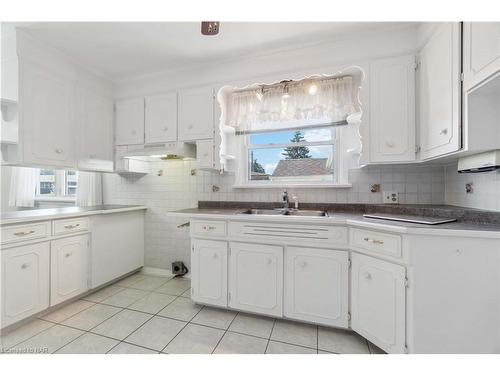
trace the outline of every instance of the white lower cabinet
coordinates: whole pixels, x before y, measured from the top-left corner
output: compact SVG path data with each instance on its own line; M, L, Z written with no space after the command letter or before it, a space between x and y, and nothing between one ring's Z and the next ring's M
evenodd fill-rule
M284 316L316 323L344 328L348 328L348 252L325 249L317 249L302 247L287 247L285 254Z
M49 265L50 247L49 242L44 242L40 243L21 246L1 251L1 328L30 316L49 307Z
M89 261L88 252L88 234L58 239L51 242L51 269L50 292L50 302L51 306L55 305L78 295L84 292L88 289L88 265Z
M231 242L230 247L229 272L229 306L235 309L281 317L283 312L283 247L279 246L249 243Z
M359 254L353 253L352 258L351 285L352 329L388 353L405 353L406 299L406 289L405 282L406 278L405 267Z
M227 307L227 259L228 247L227 242L223 241L201 240L193 240L192 245L192 249L191 264L192 268L191 272L192 276L192 299L197 302L224 307Z

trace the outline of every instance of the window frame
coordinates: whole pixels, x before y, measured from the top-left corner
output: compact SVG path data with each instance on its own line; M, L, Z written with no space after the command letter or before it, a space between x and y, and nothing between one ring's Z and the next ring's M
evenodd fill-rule
M271 143L265 144L251 145L250 140L251 136L256 134L275 133L286 131L300 131L304 132L313 128L304 125L304 127L292 129L278 129L274 132L266 131L237 136L239 144L239 153L236 174L236 182L233 188L261 188L306 187L310 188L319 187L350 187L352 185L340 182L343 175L341 171L343 158L340 154L341 146L341 139L339 129L335 127L331 127L332 140L326 141L302 142L291 142L280 144L275 144ZM331 146L334 148L333 155L333 179L329 181L315 181L304 179L298 179L296 181L250 180L250 176L249 172L250 164L249 160L250 150L257 149L283 148L291 146ZM328 128L328 125L323 127L313 127L316 128Z
M53 169L54 173L54 177L55 192L52 194L40 194L40 180L38 183L36 188L35 201L42 201L65 202L76 202L76 194L65 194L68 190L68 172L71 170L61 170ZM41 168L40 170L50 170L50 168ZM78 176L78 171L74 171L76 176ZM76 189L78 189L78 182L76 185Z

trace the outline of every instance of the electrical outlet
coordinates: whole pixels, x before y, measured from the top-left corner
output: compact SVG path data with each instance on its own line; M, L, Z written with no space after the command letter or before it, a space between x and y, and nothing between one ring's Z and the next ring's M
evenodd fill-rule
M393 204L397 204L399 203L399 199L398 192L393 191L383 192L383 203Z

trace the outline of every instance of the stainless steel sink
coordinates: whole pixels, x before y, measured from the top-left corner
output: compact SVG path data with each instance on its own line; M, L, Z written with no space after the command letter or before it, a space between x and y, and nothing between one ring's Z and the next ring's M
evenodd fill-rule
M238 214L261 215L271 215L294 216L315 216L317 217L328 216L327 211L315 210L299 210L291 209L287 210L283 209L246 209Z

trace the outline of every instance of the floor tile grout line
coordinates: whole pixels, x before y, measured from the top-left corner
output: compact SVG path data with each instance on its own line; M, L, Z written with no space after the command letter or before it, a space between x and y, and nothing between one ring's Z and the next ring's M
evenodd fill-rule
M268 339L265 350L264 354L266 354L269 346L269 342L270 343L273 331L276 324L276 319L274 319L273 323Z
M167 347L189 324L196 324L191 322L205 307L205 305L201 305L202 307L198 311L185 325L170 341L166 344L160 352L161 353L165 353L164 351ZM178 297L182 297L182 294L181 296ZM213 328L212 326L211 328Z
M214 354L216 350L220 343L226 335L229 329L229 328L232 324L236 318L240 313L241 312L236 312L235 316L233 318L227 327L224 333L218 341L211 353L212 354Z

